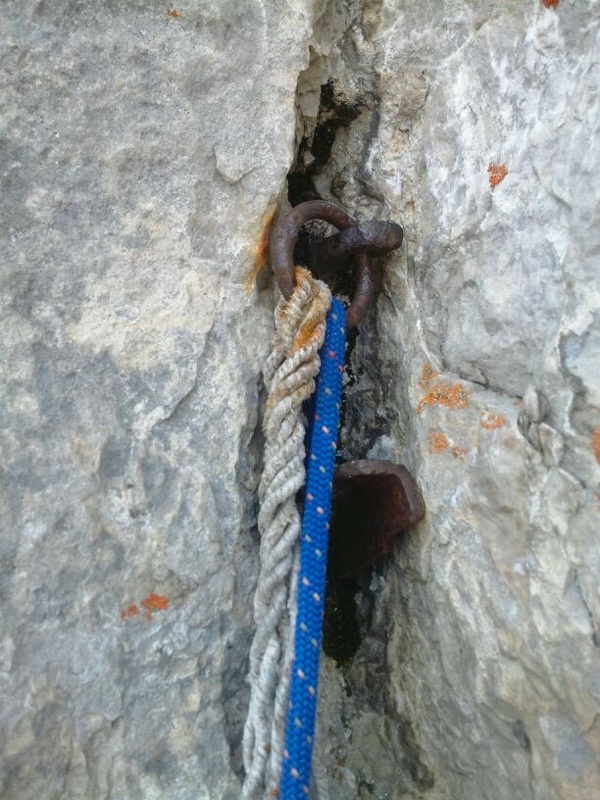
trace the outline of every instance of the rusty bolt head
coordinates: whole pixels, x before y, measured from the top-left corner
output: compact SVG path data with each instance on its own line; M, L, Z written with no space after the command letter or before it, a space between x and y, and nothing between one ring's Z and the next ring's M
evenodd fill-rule
M331 575L342 577L351 575L391 553L398 533L408 528L424 517L425 507L422 496L414 479L405 467L388 461L362 460L343 464L337 468L334 480L328 568Z

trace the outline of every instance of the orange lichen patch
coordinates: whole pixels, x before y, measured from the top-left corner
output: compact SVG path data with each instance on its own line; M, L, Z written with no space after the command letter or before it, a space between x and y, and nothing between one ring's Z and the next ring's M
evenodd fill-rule
M150 595L141 601L141 605L145 608L146 612L145 616L148 620L152 618L152 613L167 610L169 606L169 602L167 597L162 596L152 593Z
M453 457L459 460L465 462L468 452L467 448L462 446L457 445L453 445L451 449L451 453Z
M152 592L150 595L141 601L141 605L148 610L152 612L167 610L169 606L169 602L167 597L158 595Z
M417 385L420 389L424 391L428 389L432 381L439 375L439 371L434 368L431 364L427 363L423 366L420 379L417 381Z
M452 385L439 382L435 382L429 389L419 400L416 407L417 414L421 414L424 408L427 406L441 405L453 410L469 408L468 398L470 393L460 383Z
M438 454L443 452L449 448L449 441L447 437L443 432L437 431L431 431L428 438L429 444L429 451L433 454Z
M493 189L507 176L508 172L505 164L492 164L490 163L488 167L489 179L489 184L491 189Z
M139 607L135 604L130 604L127 609L124 609L121 613L121 619L128 619L135 616L139 613Z
M481 427L487 430L493 430L505 426L505 419L502 414L496 415L492 412L488 410L483 410L481 413L481 419L480 423Z
M180 15L178 11L174 9L168 11L169 16L170 16L173 18L178 18Z
M558 7L560 0L542 0L542 4L545 8L550 9L555 9Z
M592 446L597 462L600 463L600 427L597 427L594 431L592 437Z
M266 212L261 223L260 232L258 237L252 249L254 257L253 266L245 280L244 285L249 295L253 290L258 275L266 265L271 230L278 210L274 208Z

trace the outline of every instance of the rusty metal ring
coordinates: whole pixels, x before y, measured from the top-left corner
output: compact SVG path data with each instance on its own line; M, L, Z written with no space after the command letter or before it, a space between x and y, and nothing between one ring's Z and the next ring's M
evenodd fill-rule
M279 287L286 300L291 296L294 286L294 274L293 253L300 229L307 222L314 219L322 219L342 231L357 225L356 220L339 207L330 202L319 200L310 200L295 206L287 216L277 222L273 231L271 247L272 267ZM375 266L365 251L354 253L357 268L355 293L346 314L347 328L353 328L361 321L373 299L376 282Z
M314 242L313 256L316 260L316 264L325 269L330 262L343 260L358 252L363 252L369 255L381 256L400 247L403 240L403 229L399 224L388 221L370 220L351 227L323 239L319 239Z

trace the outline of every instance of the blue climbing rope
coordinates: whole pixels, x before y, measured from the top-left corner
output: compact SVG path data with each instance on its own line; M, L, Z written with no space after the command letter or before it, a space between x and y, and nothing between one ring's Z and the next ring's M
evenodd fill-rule
M328 537L337 436L339 421L346 336L345 310L342 303L334 297L327 319L325 338L321 353L321 369L316 382L314 413L307 432L307 475L302 526L297 614L295 630L295 653L291 677L290 698L280 792L281 800L302 800L308 796L309 791L318 691L318 681L324 607Z

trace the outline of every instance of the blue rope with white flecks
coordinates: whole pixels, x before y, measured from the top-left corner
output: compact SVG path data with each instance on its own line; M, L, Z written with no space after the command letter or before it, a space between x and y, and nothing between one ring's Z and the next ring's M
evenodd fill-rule
M284 757L282 767L280 794L281 800L300 800L308 796L309 789L317 703L319 667L324 607L329 520L330 516L337 435L339 421L346 336L345 311L342 303L334 297L327 319L325 338L321 353L321 369L316 381L316 391L314 397L314 415L310 421L306 439L307 447L307 474L302 525L297 613L294 637L294 659L292 670Z

